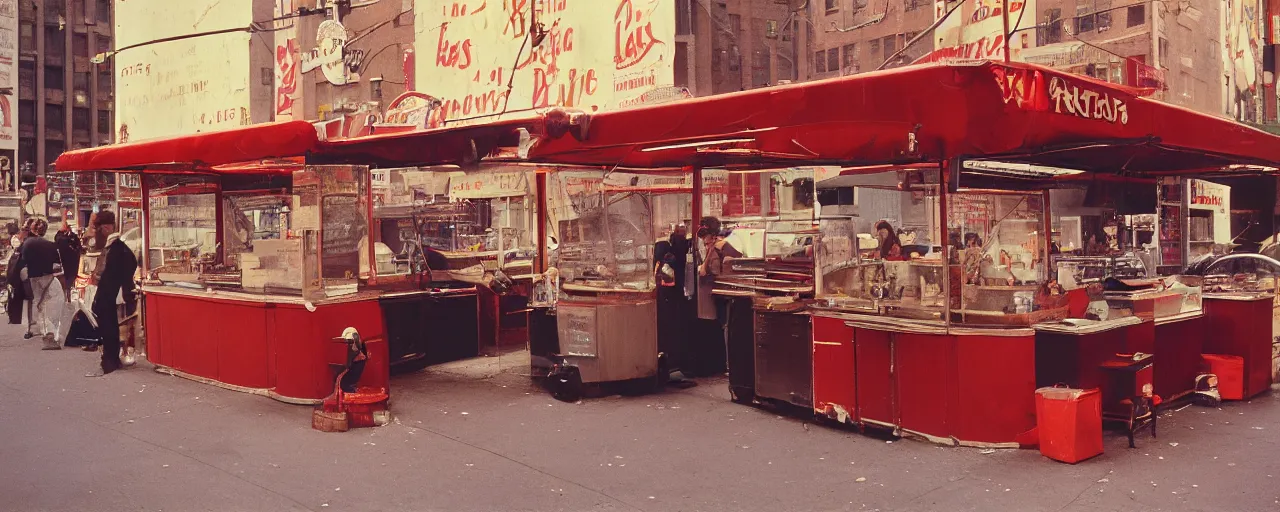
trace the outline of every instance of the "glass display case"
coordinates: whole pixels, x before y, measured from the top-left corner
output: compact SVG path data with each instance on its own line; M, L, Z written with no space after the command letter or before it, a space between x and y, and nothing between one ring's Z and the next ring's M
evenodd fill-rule
M355 166L314 166L286 175L278 175L256 180L179 175L148 175L147 277L151 283L203 290L222 289L265 294L304 295L308 300L354 294L373 268L369 258L369 201L367 168Z
M655 284L651 269L652 253L655 240L652 190L642 184L641 175L618 172L596 171L559 171L548 176L548 220L550 224L551 265L556 268L564 290L635 291L651 291Z
M382 190L375 190L378 251L386 257L379 260L379 274L398 274L419 273L430 268L432 281L446 281L499 269L510 275L530 274L536 251L536 208L530 185L533 173L530 168L510 166L486 166L475 170L463 171L454 166L389 169ZM428 264L428 252L435 263Z
M820 307L865 311L889 316L929 320L942 320L946 310L945 282L942 255L938 171L895 172L842 176L820 182L817 191L822 210L819 247L815 254L818 286L816 292Z
M951 239L960 247L956 258L961 276L959 289L951 291L953 305L959 306L953 311L961 323L1007 325L1029 325L1042 321L1065 318L1067 310L1066 297L1049 267L1044 194L995 191L962 191L948 197L948 228Z

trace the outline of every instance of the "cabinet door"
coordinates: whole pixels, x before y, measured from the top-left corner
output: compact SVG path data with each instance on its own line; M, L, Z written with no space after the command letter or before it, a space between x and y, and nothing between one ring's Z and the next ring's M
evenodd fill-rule
M896 393L899 419L902 428L916 432L944 438L951 435L949 400L953 391L950 384L954 382L953 365L953 337L945 335L893 334Z
M820 316L813 316L813 396L815 413L845 423L853 423L857 422L856 411L856 399L854 329L847 326L843 320Z
M858 328L854 329L856 400L857 416L860 420L873 422L888 426L896 425L893 378L891 334L883 331Z
M790 313L758 312L756 316L756 392L758 396L781 401L808 408L812 408L812 340L810 316Z

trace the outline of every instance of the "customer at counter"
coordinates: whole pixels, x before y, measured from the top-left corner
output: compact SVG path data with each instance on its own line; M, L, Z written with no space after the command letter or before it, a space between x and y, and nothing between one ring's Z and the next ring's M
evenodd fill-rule
M731 270L726 265L727 259L738 258L744 256L726 240L719 219L712 217L703 217L697 235L701 245L696 255L697 271L697 316L704 335L698 336L695 342L702 346L694 348L698 359L696 374L707 376L722 373L725 368L727 311L723 302L717 303L713 296L716 279Z
M876 235L879 242L879 255L881 259L888 261L900 261L904 259L902 252L901 242L896 232L890 223L885 220L880 220L875 227L877 232Z

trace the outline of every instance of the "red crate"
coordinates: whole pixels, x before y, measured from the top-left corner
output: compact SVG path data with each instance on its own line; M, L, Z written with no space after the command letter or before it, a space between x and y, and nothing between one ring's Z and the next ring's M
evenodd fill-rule
M1101 454L1103 450L1102 427L1102 403L1100 390L1094 389L1085 390L1054 387L1036 389L1036 411L1039 436L1039 448L1043 456L1059 461L1074 464Z
M1239 356L1215 354L1203 354L1202 357L1209 369L1209 373L1216 375L1218 382L1218 389L1220 396L1223 400L1244 400L1244 388L1245 379L1244 374L1244 358Z

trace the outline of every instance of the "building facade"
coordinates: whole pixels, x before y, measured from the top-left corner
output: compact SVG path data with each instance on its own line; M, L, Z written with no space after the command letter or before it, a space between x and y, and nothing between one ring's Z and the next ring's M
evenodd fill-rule
M110 65L94 64L95 54L110 51L114 42L111 0L0 0L0 20L4 15L5 5L17 4L19 49L17 91L17 167L42 172L65 150L97 146L112 142L113 106L113 77ZM4 65L6 57L0 54L0 66ZM3 51L3 38L0 38L0 51Z

